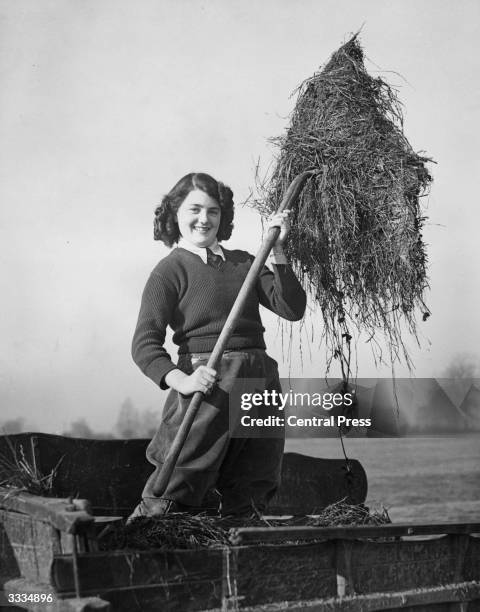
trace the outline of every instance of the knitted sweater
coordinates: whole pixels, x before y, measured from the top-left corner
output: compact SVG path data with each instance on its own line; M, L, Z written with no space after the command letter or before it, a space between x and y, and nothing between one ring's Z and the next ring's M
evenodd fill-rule
M156 383L165 389L164 376L177 367L163 347L168 324L174 331L173 340L179 347L178 354L212 351L254 258L246 252L238 250L232 251L223 249L226 260L218 270L203 263L200 257L182 248L177 248L159 262L150 275L143 293L139 316L132 344L132 356L139 368ZM228 343L227 349L265 348L263 337L264 328L260 319L259 303L285 319L293 321L301 319L305 311L306 295L289 265L274 265L273 273L265 265L256 284L256 291L251 291L233 334Z

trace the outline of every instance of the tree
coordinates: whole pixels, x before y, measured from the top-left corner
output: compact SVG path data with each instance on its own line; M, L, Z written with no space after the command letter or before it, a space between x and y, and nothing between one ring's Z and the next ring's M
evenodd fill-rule
M85 418L81 418L71 423L70 430L62 434L73 437L86 438L96 438L95 434L88 424Z
M475 379L480 378L480 369L478 357L466 352L454 356L445 370L444 369L443 377L439 382L457 409L464 419L467 427L471 427L470 418L465 413L465 409L464 402L471 389Z
M471 353L461 353L454 356L450 363L445 370L443 376L450 379L459 380L471 379L480 377L480 369L478 360Z
M141 426L140 417L137 409L135 408L131 399L128 396L122 403L120 409L115 428L120 438L126 438L126 439L138 437L142 437L141 433Z
M18 417L18 418L5 421L0 426L0 435L11 435L20 433L25 431L25 421L23 417Z

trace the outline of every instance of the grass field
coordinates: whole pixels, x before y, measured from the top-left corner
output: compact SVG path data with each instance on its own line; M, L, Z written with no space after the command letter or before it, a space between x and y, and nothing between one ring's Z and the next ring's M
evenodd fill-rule
M386 506L394 522L411 521L480 521L480 434L472 435L444 437L370 438L346 439L345 443L348 456L359 460L366 471L369 485L367 504L374 505L382 504ZM289 439L285 450L318 457L333 458L343 458L340 441L335 439Z

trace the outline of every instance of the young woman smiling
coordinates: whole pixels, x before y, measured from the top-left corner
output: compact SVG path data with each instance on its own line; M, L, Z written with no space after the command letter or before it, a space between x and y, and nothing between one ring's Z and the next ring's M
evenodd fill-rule
M156 467L145 486L141 501L130 517L161 515L173 511L198 512L208 505L208 494L214 490L219 497L221 515L245 515L264 510L279 484L284 438L233 438L229 429L229 394L238 379L265 379L265 389L281 391L276 362L266 354L259 308L260 304L290 321L302 319L307 297L286 260L282 247L289 231L288 210L272 217L268 227L277 226L282 229L271 255L272 272L265 266L247 302L217 371L205 366L253 260L253 256L242 250L227 250L218 244L231 236L234 212L233 195L231 189L207 174L193 172L183 177L164 198L155 211L154 237L169 246L177 245L153 270L145 288L132 345L133 358L142 371L163 389L171 388L165 404L159 429L147 448L147 458ZM168 450L182 421L192 394L201 390L206 396L191 429L166 489L159 490L158 478ZM173 342L178 345L178 363L174 363L164 347L167 326L173 329Z

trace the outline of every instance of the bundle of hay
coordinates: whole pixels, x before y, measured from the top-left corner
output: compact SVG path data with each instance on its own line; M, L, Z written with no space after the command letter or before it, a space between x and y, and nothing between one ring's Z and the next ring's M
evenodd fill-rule
M25 455L22 444L19 451L10 440L6 438L8 448L8 452L0 452L0 486L8 489L8 495L13 495L22 492L27 492L34 495L45 496L53 496L53 484L61 459L48 475L43 475L35 464L30 461Z
M162 516L150 517L139 517L127 524L108 525L98 536L99 550L106 551L122 549L145 550L158 549L163 550L209 548L219 548L236 544L236 529L244 527L279 527L304 525L326 527L333 527L343 525L379 525L391 523L387 510L383 508L379 511L370 509L363 504L355 505L347 504L344 499L325 508L317 517L293 517L289 519L265 519L261 517L235 517L224 518L201 515L192 515L185 513L173 513Z
M218 519L202 515L197 516L184 513L172 513L164 516L152 517L138 517L127 525L111 526L99 537L99 546L101 550L129 549L148 550L153 548L166 550L175 549L195 549L201 547L211 548L228 544L228 531L220 525Z
M146 550L155 548L163 550L180 549L215 548L230 544L229 535L231 529L241 527L264 527L285 526L285 520L267 520L259 516L245 517L228 517L208 516L204 514L196 515L185 513L171 513L162 516L144 517L139 517L126 524L109 525L99 535L99 546L101 550L129 549ZM295 524L298 519L293 519L290 523Z
M329 352L328 368L334 358L339 360L344 380L349 380L352 331L365 332L373 343L375 357L382 360L381 345L378 341L379 332L384 333L392 362L403 357L410 367L410 360L402 338L402 321L416 338L416 309L420 310L425 318L430 314L422 296L428 285L422 229L425 219L420 209L419 198L425 194L432 179L424 164L430 159L415 153L404 135L401 108L395 90L383 80L369 75L364 66L362 49L355 35L334 54L322 70L301 84L287 134L274 140L280 149L278 159L270 178L261 185L262 196L255 204L265 216L275 211L291 181L305 170L314 169L318 172L308 181L292 214L292 229L286 246L287 254L306 290L320 305L324 323L324 335Z
M380 525L389 524L392 522L389 516L386 508L382 506L380 510L372 510L363 504L359 504L355 505L346 503L344 499L326 507L319 515L309 520L308 524L312 526L326 527L330 527L350 525Z

